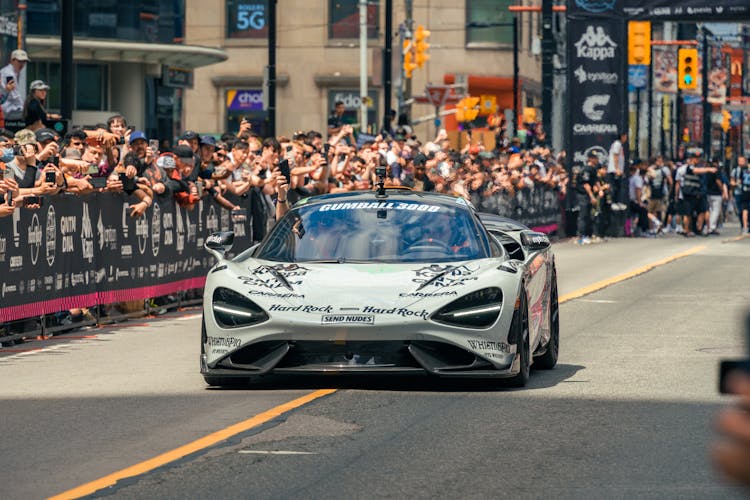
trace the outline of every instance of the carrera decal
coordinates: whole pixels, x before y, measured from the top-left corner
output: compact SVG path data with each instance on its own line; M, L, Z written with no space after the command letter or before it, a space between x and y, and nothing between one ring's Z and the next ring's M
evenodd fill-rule
M472 269L465 265L460 266L440 265L434 264L415 270L415 277L412 281L421 285L428 284L437 288L445 288L464 285L468 281L477 280L478 278L472 275L480 268Z
M412 318L420 318L426 320L428 319L429 311L422 309L421 311L406 309L408 308L397 308L397 307L385 309L386 308L378 308L371 306L366 306L362 308L362 313L369 313L385 315L394 315L406 318L407 317Z
M412 298L427 298L449 296L455 296L459 293L455 291L437 291L432 293L426 292L403 292L399 294L399 297Z
M322 205L318 210L320 212L344 210L374 210L379 209L402 210L435 213L441 211L441 206L415 203L395 202L346 202L342 203L331 203Z
M275 298L282 298L287 299L291 298L300 299L304 299L306 295L289 292L290 293L284 293L268 292L260 290L251 290L247 292L250 295Z
M321 325L344 324L351 324L374 325L375 321L375 316L371 314L326 314L321 317Z

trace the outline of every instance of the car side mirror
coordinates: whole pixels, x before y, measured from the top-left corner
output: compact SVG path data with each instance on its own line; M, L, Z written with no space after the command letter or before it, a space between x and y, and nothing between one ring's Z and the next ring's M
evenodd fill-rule
M543 233L531 231L523 231L520 235L520 239L523 246L530 251L540 251L549 248L551 244L548 236Z
M234 237L234 233L230 231L225 232L216 232L207 237L205 241L204 246L207 250L219 260L223 259L225 254L230 250L233 244Z

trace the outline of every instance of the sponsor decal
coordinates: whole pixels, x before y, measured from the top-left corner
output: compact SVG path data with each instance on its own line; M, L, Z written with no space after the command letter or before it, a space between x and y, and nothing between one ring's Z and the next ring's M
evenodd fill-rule
M583 83L587 82L594 83L600 83L610 85L614 85L618 83L619 77L618 73L598 72L587 72L581 65L573 72L579 83Z
M216 337L209 336L207 339L207 345L210 346L230 348L236 348L241 345L241 341L239 338L231 337Z
M174 245L174 218L172 213L166 213L166 211L163 215L163 219L162 224L164 231L164 246L170 246Z
M472 350L479 351L494 351L504 353L510 353L510 347L507 343L501 342L490 341L479 339L468 339L467 342L469 346Z
M7 295L6 294L14 293L18 290L17 289L16 285L7 284L3 281L2 289L2 293L1 294L3 298Z
M178 254L182 254L185 248L185 229L183 221L182 212L182 207L176 207L175 215L176 217L175 221L176 233L176 249Z
M254 287L264 288L274 290L281 288L288 289L286 285L273 276L263 277L265 276L238 276L238 279L242 281L242 284ZM298 285L302 283L302 281L288 281L288 285Z
M208 244L221 244L222 242L222 236L217 234L213 234L206 238L205 243Z
M575 0L576 6L585 11L592 13L602 13L614 10L616 0Z
M161 241L161 209L158 203L154 203L153 208L151 228L151 240L152 256L157 257L159 253Z
M54 207L50 205L48 209L45 230L45 249L46 259L50 267L54 264L56 253L56 216Z
M7 239L4 237L0 236L0 262L5 262L5 256L7 249Z
M608 151L604 147L600 146L593 146L588 148L584 152L576 151L574 154L574 162L579 163L586 163L588 158L589 153L595 153L599 158L600 163L605 163L608 157Z
M368 314L328 314L321 317L321 325L342 324L355 324L374 325L375 322L374 315Z
M575 135L616 135L618 129L616 124L583 124L577 123L573 125L573 131Z
M32 265L36 265L42 243L42 231L37 214L33 214L31 223L28 229L28 240L31 256Z
M437 205L432 205L415 203L395 202L345 202L343 203L333 203L322 205L318 210L319 212L345 210L370 210L379 209L402 210L425 212L435 213L440 211L441 207Z
M71 253L75 252L75 249L73 233L77 233L77 218L74 216L64 216L60 218L60 232L62 247L62 253Z
M330 313L333 311L333 307L329 305L323 306L306 305L290 306L286 306L278 304L274 304L269 307L269 311L288 312L318 313Z
M129 257L133 255L132 246L130 245L122 245L121 250L121 256L124 257Z
M596 95L591 95L586 98L582 106L582 111L587 118L593 121L601 121L604 115L605 110L597 108L605 106L609 103L611 96L604 94L594 94Z
M604 30L601 26L595 27L590 25L578 41L574 44L578 58L600 61L615 58L616 54L615 50L618 46Z
M213 348L210 350L210 354L215 355L220 355L225 354L229 352L229 349L223 348Z
M148 219L145 217L140 217L135 220L136 230L136 235L138 242L138 246L139 252L142 256L145 252L148 238L149 234L149 230Z
M93 263L94 257L94 249L93 230L88 203L84 202L83 207L82 216L81 241L83 257L89 264Z
M669 7L658 7L651 10L651 14L655 16L667 16L671 15L671 8Z
M470 276L479 268L472 269L465 265L460 266L440 265L434 264L415 270L415 278L411 279L415 283L422 284L428 282L430 286L437 288L445 288L464 285L466 281L478 280L478 277Z
M712 12L712 7L710 6L706 6L704 7L687 7L687 13L692 15L699 14L711 14Z
M367 313L387 315L394 315L406 318L420 318L426 320L428 319L429 312L424 309L420 311L403 308L393 307L395 308L378 308L371 306L366 306L362 308L362 313Z
M206 219L206 232L210 233L214 233L219 231L219 220L216 213L215 207L212 204L209 208L208 213Z
M100 211L97 224L97 230L99 242L99 249L103 250L105 246L112 251L117 248L118 230L112 227L105 227L102 218Z
M455 296L458 294L456 291L441 291L437 292L403 292L399 294L399 297L414 298L430 298L434 297Z
M306 298L304 294L299 294L291 292L287 293L268 292L260 290L251 290L247 292L250 295L260 296L264 297L281 298L287 299L289 298L302 299Z

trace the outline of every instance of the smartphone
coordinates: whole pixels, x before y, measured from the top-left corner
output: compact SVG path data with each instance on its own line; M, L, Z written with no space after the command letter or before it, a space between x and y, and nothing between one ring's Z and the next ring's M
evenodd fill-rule
M198 197L201 198L203 195L204 186L203 182L199 181L196 181L195 183Z
M157 153L159 150L159 141L155 139L151 139L148 143L149 144L149 148L151 148L152 152Z
M32 196L29 196L25 197L23 201L25 206L34 205L42 205L42 201L43 199L39 196L34 196L36 195Z
M2 178L5 179L13 179L14 177L14 175L8 167L7 167L2 170Z
M47 171L46 173L45 171L45 183L49 183L53 184L56 183L56 172Z
M92 177L88 179L88 181L94 188L98 189L102 189L106 187L106 183L107 179L106 177Z
M6 76L5 82L7 86L10 82L14 80L14 77L12 76Z
M287 159L283 159L279 161L279 169L282 175L285 177L287 184L291 184L291 177L289 165L289 161Z

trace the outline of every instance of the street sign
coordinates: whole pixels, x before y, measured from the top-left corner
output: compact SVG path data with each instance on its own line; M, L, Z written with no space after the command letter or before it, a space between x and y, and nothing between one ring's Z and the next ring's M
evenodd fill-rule
M436 107L440 107L444 105L448 94L450 90L450 86L440 85L428 85L425 89L425 93L430 103L431 104Z

